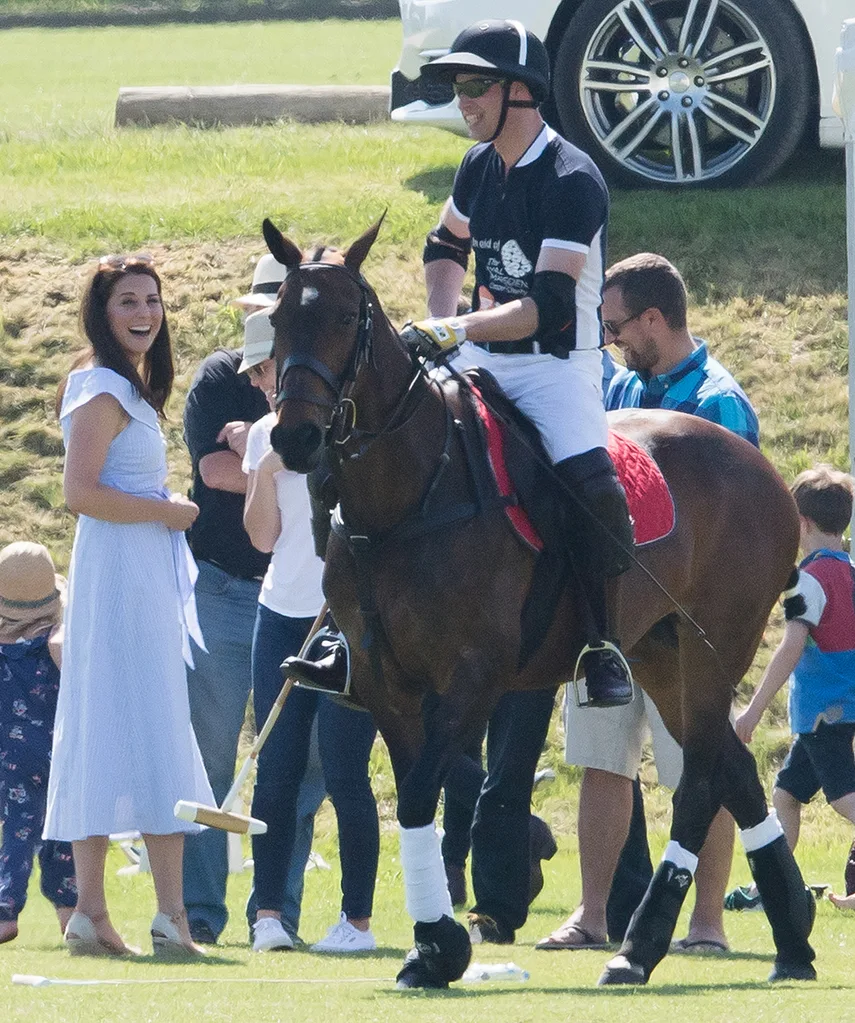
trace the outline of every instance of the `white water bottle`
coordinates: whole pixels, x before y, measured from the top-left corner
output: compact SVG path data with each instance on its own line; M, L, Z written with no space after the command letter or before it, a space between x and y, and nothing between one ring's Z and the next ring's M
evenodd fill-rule
M506 963L493 963L487 964L471 963L460 980L466 982L507 981L521 982L528 981L530 976L528 972L512 962Z

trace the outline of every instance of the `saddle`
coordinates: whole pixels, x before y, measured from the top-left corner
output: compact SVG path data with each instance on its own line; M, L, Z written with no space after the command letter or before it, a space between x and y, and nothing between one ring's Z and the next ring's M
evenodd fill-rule
M571 538L574 519L580 514L549 467L551 462L544 448L537 427L509 400L490 373L480 368L466 371L480 444L496 490L506 503L506 514L518 538L537 554L533 579L521 615L521 648L518 669L522 669L543 641L550 626L560 596L571 575ZM626 492L634 529L636 547L662 538L674 528L675 519L674 503L663 475L649 454L633 442L617 433L610 433L608 449Z

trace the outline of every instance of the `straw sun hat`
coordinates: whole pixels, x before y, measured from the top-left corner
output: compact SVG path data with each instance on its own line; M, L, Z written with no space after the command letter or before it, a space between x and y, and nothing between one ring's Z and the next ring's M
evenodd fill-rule
M55 572L55 567L49 551L42 544L19 540L0 550L0 642L13 642L20 638L32 638L61 620L66 581Z

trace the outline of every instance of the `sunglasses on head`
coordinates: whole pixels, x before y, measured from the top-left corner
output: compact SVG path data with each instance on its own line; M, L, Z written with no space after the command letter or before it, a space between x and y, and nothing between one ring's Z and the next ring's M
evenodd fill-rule
M130 267L137 266L154 267L154 258L148 253L142 253L109 255L103 256L99 259L98 265L99 269L123 271Z
M494 84L503 84L504 80L493 78L479 77L463 81L456 81L451 84L456 97L462 96L473 99L483 97Z

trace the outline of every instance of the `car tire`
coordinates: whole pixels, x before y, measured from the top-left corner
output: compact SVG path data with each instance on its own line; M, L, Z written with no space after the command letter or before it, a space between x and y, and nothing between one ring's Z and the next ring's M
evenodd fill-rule
M767 0L582 0L563 34L554 59L553 99L565 136L588 151L610 180L625 184L678 188L756 183L768 179L791 156L803 136L815 104L814 59L803 24L787 0L772 4Z

